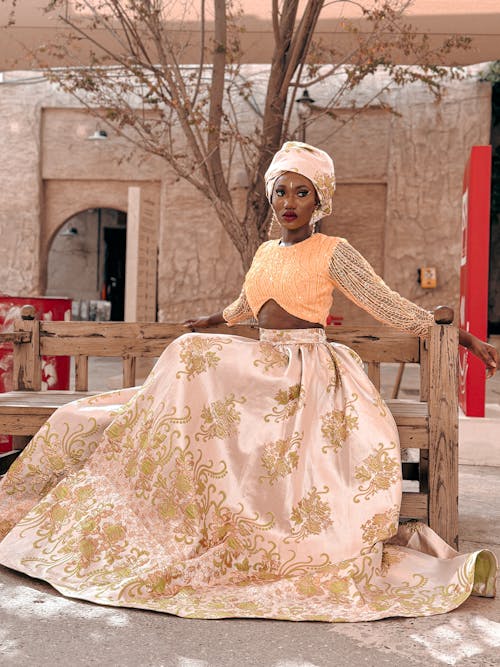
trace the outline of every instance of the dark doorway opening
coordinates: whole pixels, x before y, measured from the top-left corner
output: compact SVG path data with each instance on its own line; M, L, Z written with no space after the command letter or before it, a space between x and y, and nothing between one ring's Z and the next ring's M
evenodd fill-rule
M111 302L111 321L124 321L125 279L126 237L126 227L104 227L104 233L105 254L104 269L104 280L106 295L106 299Z

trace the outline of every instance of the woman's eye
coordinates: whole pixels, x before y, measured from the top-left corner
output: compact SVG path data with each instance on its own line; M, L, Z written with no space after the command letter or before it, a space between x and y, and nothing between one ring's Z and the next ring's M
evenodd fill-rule
M277 189L275 192L276 195L279 196L283 196L284 194L284 190L282 189Z
M304 191L299 191L298 193L299 197L304 197L308 195L309 193L309 191L303 190Z

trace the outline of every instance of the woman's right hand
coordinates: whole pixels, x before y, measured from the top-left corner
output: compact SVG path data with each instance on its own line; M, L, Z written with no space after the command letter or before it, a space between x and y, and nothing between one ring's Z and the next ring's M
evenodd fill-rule
M183 325L188 328L190 327L195 328L203 328L210 327L212 324L209 316L206 316L194 319L189 319L183 322Z
M191 318L183 322L183 325L188 328L205 328L216 325L221 324L225 322L221 312L220 313L216 313L209 316L204 316L196 318Z

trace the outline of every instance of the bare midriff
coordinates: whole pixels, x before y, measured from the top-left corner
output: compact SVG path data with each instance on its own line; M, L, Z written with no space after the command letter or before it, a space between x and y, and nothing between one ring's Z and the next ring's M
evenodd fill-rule
M307 321L292 315L285 310L275 301L271 299L266 302L261 308L258 314L258 323L260 328L269 329L293 329L316 328L322 328L321 324Z

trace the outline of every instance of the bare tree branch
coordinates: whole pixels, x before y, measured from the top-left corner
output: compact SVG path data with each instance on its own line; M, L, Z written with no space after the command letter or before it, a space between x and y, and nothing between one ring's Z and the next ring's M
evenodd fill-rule
M197 65L180 65L186 46L168 22L168 11L175 5L188 9L184 0L98 0L77 0L82 14L75 18L65 14L66 0L45 0L47 13L57 16L67 29L66 37L37 51L38 63L49 78L134 146L165 161L179 177L186 180L210 202L247 268L258 244L266 238L270 220L262 175L283 140L294 135L291 128L297 88L330 79L335 82L333 93L323 108L315 108L315 119L323 114L334 115L347 94L367 77L381 68L388 72L393 86L419 80L438 96L442 79L450 75L448 70L436 64L444 54L469 46L467 38L451 37L435 48L430 46L429 39L405 23L405 12L412 0L306 0L271 0L274 47L262 109L250 81L240 71L239 18L237 0L214 0L213 41L208 36L212 29L206 18L206 0L199 0L200 20L200 49ZM342 17L339 27L352 42L351 52L341 54L314 37L317 23L323 8L333 4L356 7L363 21L362 27ZM236 211L231 192L232 167L239 159L250 181L244 214ZM82 45L90 52L91 65L65 66L55 69L44 68L46 55L57 57L61 63L77 63ZM400 53L419 66L400 67L395 56ZM241 104L251 110L252 120L242 119ZM367 104L373 103L385 91L382 87ZM363 110L355 109L349 120ZM211 63L207 49L211 43Z

